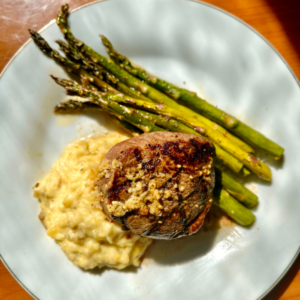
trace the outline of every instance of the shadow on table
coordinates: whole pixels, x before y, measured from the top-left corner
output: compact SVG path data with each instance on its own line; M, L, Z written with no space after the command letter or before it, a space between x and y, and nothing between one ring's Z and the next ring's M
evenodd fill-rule
M286 34L294 48L297 53L298 58L300 59L300 38L299 40L300 28L299 16L300 10L300 1L290 0L284 0L286 1L278 0L265 0L274 13L277 17L281 24Z

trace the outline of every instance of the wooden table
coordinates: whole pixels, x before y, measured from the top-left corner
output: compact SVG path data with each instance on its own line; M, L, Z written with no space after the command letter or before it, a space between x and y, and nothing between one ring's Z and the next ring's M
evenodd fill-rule
M207 0L207 2L217 6L235 15L245 21L253 27L269 40L277 49L282 55L291 67L299 79L300 77L300 24L299 20L300 6L300 2L291 0L223 0ZM38 30L54 18L58 10L59 6L66 2L65 0L56 0L52 1L44 0L35 0L30 1L20 0L13 1L7 0L0 0L0 28L1 32L0 49L0 70L2 70L8 61L29 37L27 27ZM263 299L265 300L287 300L300 299L300 256L290 270L270 294ZM0 260L0 299L11 300L26 300L32 299L19 285L5 268ZM71 9L92 1L86 0L75 0L70 3Z

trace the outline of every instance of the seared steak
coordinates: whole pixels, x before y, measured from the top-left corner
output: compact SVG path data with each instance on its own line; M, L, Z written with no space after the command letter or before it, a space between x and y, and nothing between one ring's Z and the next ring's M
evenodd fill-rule
M100 167L96 186L100 193L101 204L107 216L111 219L122 224L124 230L130 230L134 233L157 239L172 239L189 235L198 231L204 221L212 203L211 195L215 182L214 162L215 150L213 144L205 138L189 134L166 132L156 132L146 134L121 142L110 149L103 160Z

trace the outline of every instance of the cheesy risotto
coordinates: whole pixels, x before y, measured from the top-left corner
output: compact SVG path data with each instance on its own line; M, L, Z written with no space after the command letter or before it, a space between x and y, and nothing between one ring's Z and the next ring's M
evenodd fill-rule
M103 137L91 137L77 141L66 148L61 157L55 164L48 175L37 183L34 189L34 196L40 200L41 213L39 217L47 230L47 234L59 244L66 255L75 265L85 269L107 266L121 269L130 265L139 266L141 257L150 244L151 240L122 230L120 226L109 221L99 205L99 197L94 187L94 182L98 172L98 168L107 151L115 144L128 138L124 135L116 133Z

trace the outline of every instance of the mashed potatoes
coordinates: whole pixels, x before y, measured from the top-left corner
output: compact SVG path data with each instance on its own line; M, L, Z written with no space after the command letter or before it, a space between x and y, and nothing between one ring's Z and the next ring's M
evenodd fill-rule
M77 141L66 148L61 157L55 164L48 175L36 184L33 195L41 201L41 209L40 218L47 230L47 234L57 241L69 259L76 265L85 269L107 266L121 269L130 265L139 266L141 257L150 244L151 240L123 231L119 225L110 222L100 208L98 195L94 188L94 182L101 161L107 152L113 145L126 139L126 136L119 134L112 134L105 137L92 137Z

